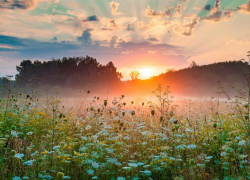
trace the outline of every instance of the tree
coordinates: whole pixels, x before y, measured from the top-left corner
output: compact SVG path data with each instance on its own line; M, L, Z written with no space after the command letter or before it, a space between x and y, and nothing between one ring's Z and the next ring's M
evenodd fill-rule
M198 66L196 62L194 61L193 60L190 64L189 68L193 68Z
M85 57L64 57L61 59L53 59L50 61L46 61L42 62L38 61L23 60L17 68L18 73L16 76L16 80L19 84L20 87L27 87L27 85L31 85L32 89L40 88L46 85L51 86L82 88L88 86L100 86L108 83L111 87L111 84L119 83L122 77L121 73L117 71L117 69L111 61L105 65L100 64L97 60L91 57L87 56Z
M131 78L131 80L137 80L139 77L140 73L137 71L131 71L131 73L129 74Z

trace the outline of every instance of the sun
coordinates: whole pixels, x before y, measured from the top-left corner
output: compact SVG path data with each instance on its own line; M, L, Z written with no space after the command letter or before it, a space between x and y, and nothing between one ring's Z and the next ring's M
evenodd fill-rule
M145 78L148 78L152 76L152 69L150 68L142 68L140 71L141 76Z

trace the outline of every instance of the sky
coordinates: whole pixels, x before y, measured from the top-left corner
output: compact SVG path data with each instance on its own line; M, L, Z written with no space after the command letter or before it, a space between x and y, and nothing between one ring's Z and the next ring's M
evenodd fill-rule
M108 0L0 0L0 76L16 75L16 67L23 59L46 61L63 57L84 56L91 56L95 58L102 64L112 61L124 77L123 81L129 79L129 73L136 70L141 73L140 79L146 79L150 76L157 75L165 72L169 69L179 69L187 67L193 61L200 65L223 61L247 59L247 53L250 49L250 1L242 0L117 0L113 1Z

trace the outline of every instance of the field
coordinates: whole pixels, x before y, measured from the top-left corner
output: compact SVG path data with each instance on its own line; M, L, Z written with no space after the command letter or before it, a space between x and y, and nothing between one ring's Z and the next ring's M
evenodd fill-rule
M122 96L115 98L92 97L91 93L87 92L85 97L72 101L61 99L54 95L35 99L28 95L22 94L1 100L0 119L0 175L1 179L84 179L112 179L116 180L134 179L152 179L156 180L173 179L177 180L192 179L250 179L250 145L248 116L243 118L235 110L235 105L226 100L215 99L201 100L183 99L175 100L168 96L170 92L167 91L165 100L159 93L154 93L159 101L149 102L137 100L133 101Z

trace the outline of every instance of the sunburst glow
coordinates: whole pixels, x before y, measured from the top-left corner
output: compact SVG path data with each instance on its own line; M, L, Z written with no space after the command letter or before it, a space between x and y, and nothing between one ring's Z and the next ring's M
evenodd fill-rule
M143 79L144 78L150 78L153 74L153 69L151 68L142 68L140 71L140 73Z

